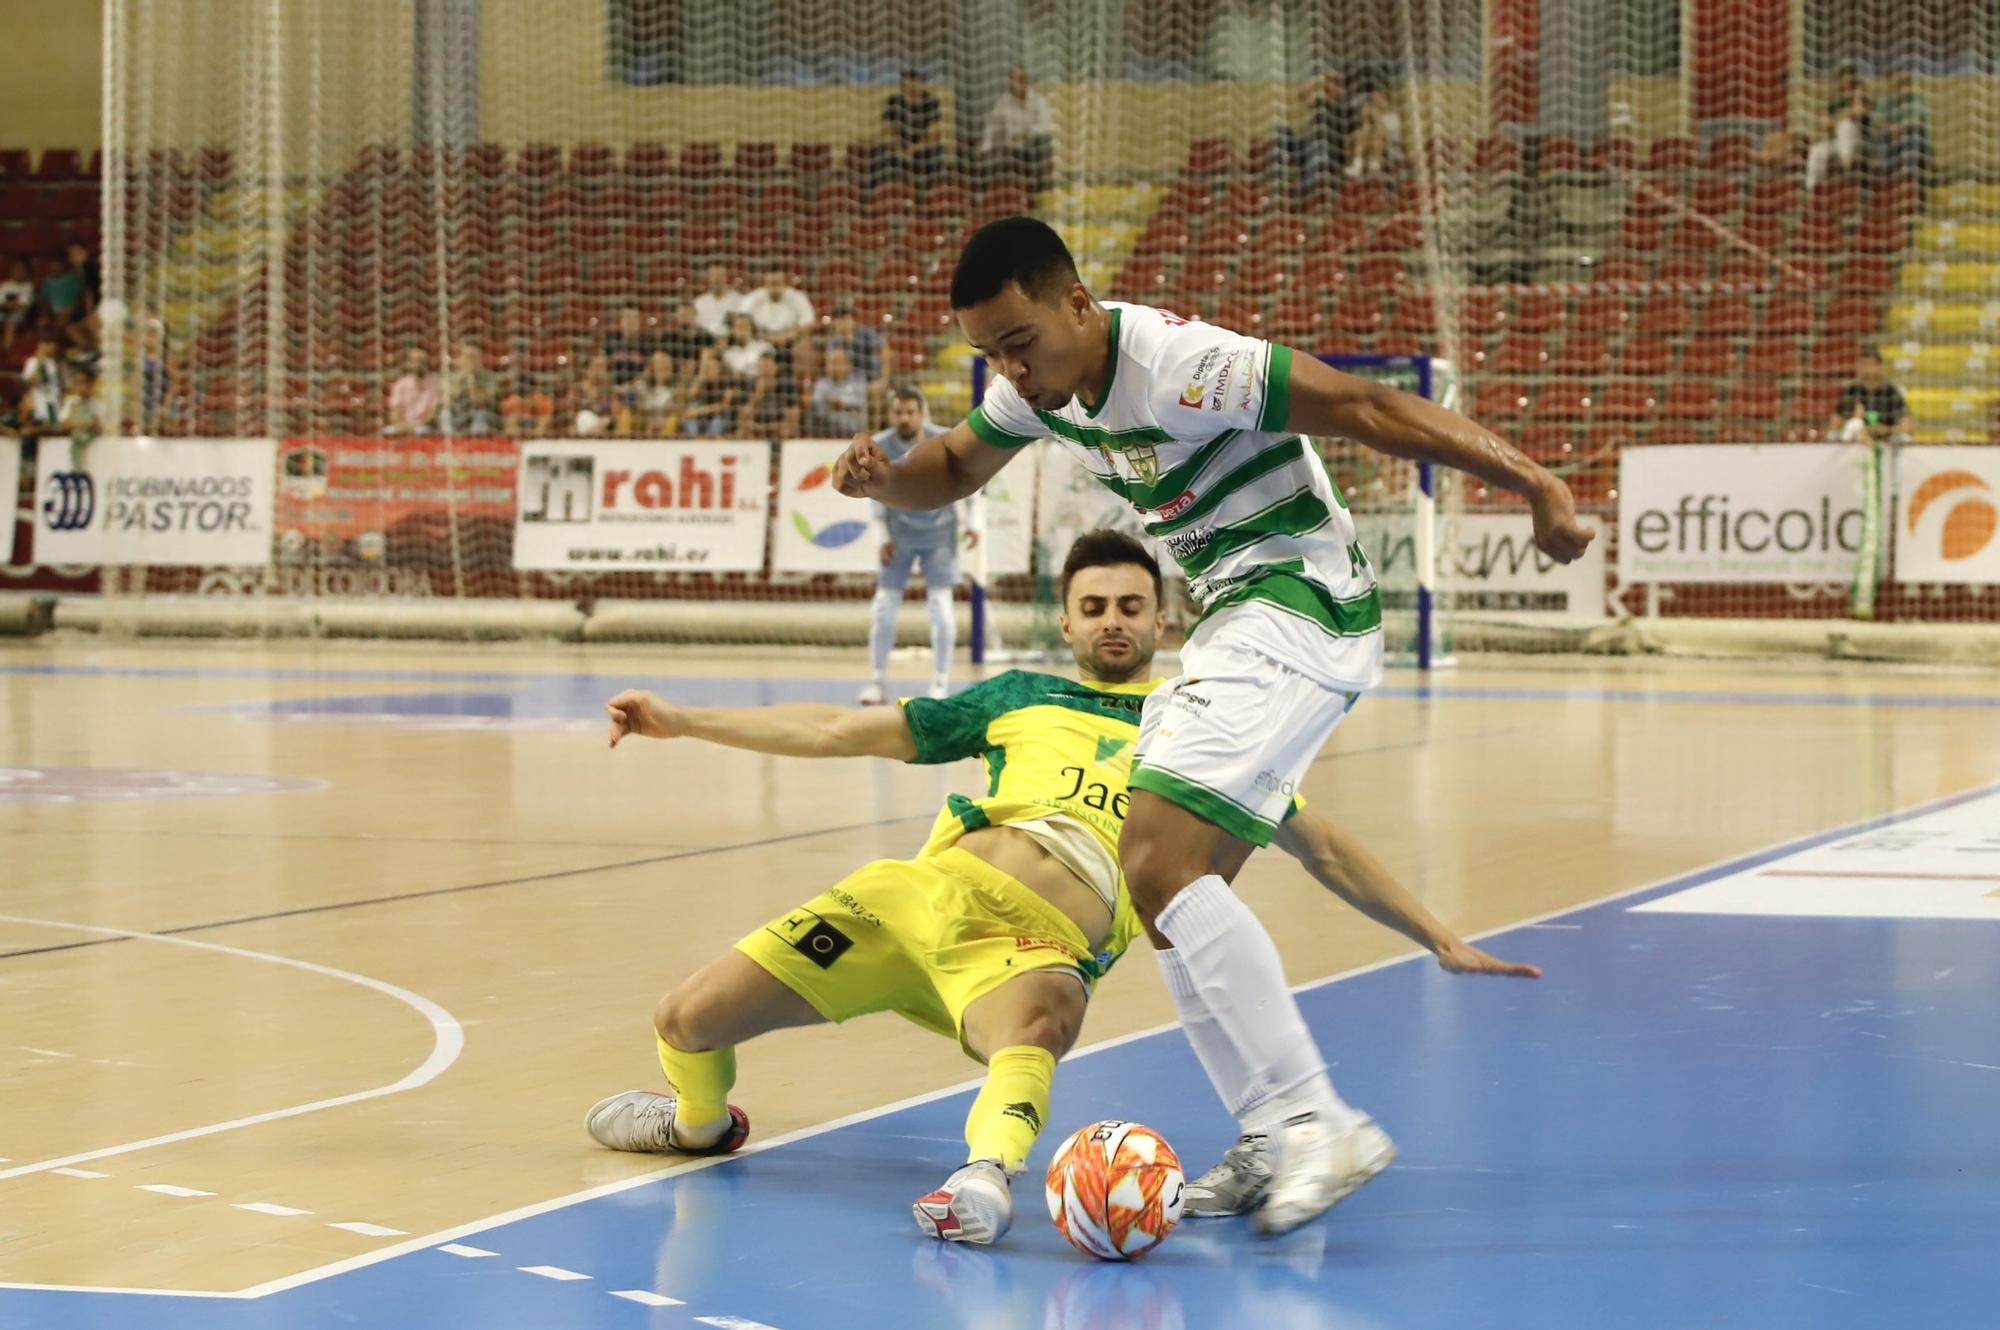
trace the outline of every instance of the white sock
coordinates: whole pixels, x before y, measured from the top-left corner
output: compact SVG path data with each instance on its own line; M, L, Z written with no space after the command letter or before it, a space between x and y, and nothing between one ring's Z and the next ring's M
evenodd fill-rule
M1362 1117L1342 1101L1332 1087L1324 1062L1285 982L1278 950L1258 920L1218 875L1209 874L1186 886L1155 919L1156 926L1173 944L1199 998L1240 1060L1246 1074L1252 1103L1278 1110L1268 1114L1253 1108L1253 1118L1281 1120L1300 1112L1317 1112L1337 1131L1350 1128Z
M895 642L895 621L902 598L902 592L878 587L873 603L869 639L870 660L875 681L880 683L886 680L888 659Z
M934 678L941 681L948 678L955 647L955 617L953 611L953 594L951 588L927 589L927 601L931 624L931 641L934 665Z
M1154 952L1184 1031L1217 1094L1245 1134L1268 1131L1272 1122L1272 1104L1260 1087L1252 1085L1249 1069L1204 1003L1177 949L1168 947Z

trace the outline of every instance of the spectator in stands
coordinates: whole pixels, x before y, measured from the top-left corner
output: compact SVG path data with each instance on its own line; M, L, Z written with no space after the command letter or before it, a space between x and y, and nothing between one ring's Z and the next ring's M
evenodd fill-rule
M87 371L72 369L67 376L67 391L61 404L57 425L59 431L77 438L96 436L102 428L96 392L96 379Z
M1311 195L1322 180L1345 173L1350 147L1361 123L1358 109L1349 98L1342 73L1336 69L1325 70L1307 107L1302 127L1297 130L1281 124L1273 131L1273 168L1278 171L1296 171L1300 197Z
M738 391L723 365L720 351L711 347L700 352L695 373L687 382L683 391L679 427L682 434L696 437L717 436L729 433L736 420Z
M141 415L145 433L155 432L155 425L166 406L172 387L173 375L166 357L165 326L158 318L146 320L142 344L141 373Z
M827 351L838 349L845 351L855 370L873 386L883 382L883 362L882 339L874 329L861 327L850 303L842 302L834 307L830 328L824 340L824 346Z
M726 375L741 385L747 385L756 377L758 364L764 356L775 354L775 348L759 337L749 315L739 313L731 317L728 340L721 351L722 368Z
M935 95L929 91L923 73L914 69L903 72L900 89L886 99L881 118L885 142L882 166L884 173L926 178L936 175L943 163L943 129L940 103Z
M1825 138L1812 144L1807 157L1806 182L1809 189L1817 186L1836 165L1843 171L1851 169L1865 148L1872 106L1863 89L1858 71L1849 65L1841 71L1837 94L1828 102L1821 119Z
M791 376L799 386L802 400L809 397L811 389L824 370L825 344L822 338L815 336L806 336L793 343L792 354Z
M383 432L392 435L419 435L432 433L443 399L443 387L439 376L431 372L427 353L421 347L411 347L406 351L404 372L391 386L388 401L388 419Z
M731 317L742 311L745 294L736 287L726 265L712 262L704 272L705 289L693 300L696 324L713 340L719 342L726 338Z
M35 298L35 288L26 259L17 257L9 263L7 279L0 283L0 351L11 343L31 317Z
M578 436L593 437L611 433L617 425L619 412L618 396L611 380L608 358L600 354L592 357L585 363L575 391L570 431Z
M1780 128L1772 131L1761 141L1753 160L1755 166L1761 170L1772 172L1794 168L1805 147L1801 136L1788 129Z
M32 436L55 431L59 421L65 394L66 370L54 337L45 334L38 338L35 353L22 366L21 377L25 388L19 412L23 436Z
M455 434L490 434L499 427L499 394L494 374L484 366L483 352L476 342L468 340L460 344L454 369L444 383L443 409L439 417L443 431Z
M1359 111L1359 123L1348 143L1348 161L1344 174L1350 178L1383 174L1400 160L1402 153L1402 132L1400 118L1386 89L1378 87L1368 94Z
M650 356L645 374L633 385L630 405L631 419L626 433L654 436L671 436L677 431L678 421L677 407L681 390L674 359L663 350Z
M102 294L100 265L87 246L81 242L71 241L65 249L69 264L83 275L86 310L94 311L100 302Z
M532 375L523 372L516 375L513 388L501 402L502 434L516 438L546 437L552 427L555 406L553 398L538 386Z
M1031 87L1028 72L1019 65L1008 70L1008 90L1000 95L989 112L979 148L988 177L1015 175L1025 178L1036 192L1048 188L1055 126L1052 109L1046 99Z
M39 301L44 317L58 328L66 328L81 318L87 311L86 275L82 267L72 260L68 250L55 256L55 267L43 277L39 289Z
M1831 437L1869 442L1898 441L1906 439L1907 402L1900 388L1887 380L1879 351L1869 346L1859 355L1856 379L1844 388L1829 422L1828 432Z
M783 353L797 338L814 328L816 316L810 300L803 291L790 284L786 270L782 265L773 265L766 271L764 284L745 298L743 308L761 338Z
M1884 155L1884 170L1887 177L1928 181L1931 156L1930 116L1927 98L1913 88L1909 73L1901 68L1889 73L1887 94L1876 106L1875 125Z
M797 434L800 423L800 403L797 383L791 376L782 372L775 354L766 353L759 362L747 396L739 412L738 436L748 438L783 438Z
M715 345L717 339L703 327L693 302L684 302L675 309L671 323L660 335L659 349L670 355L678 365L691 366L698 360L702 351Z
M659 339L645 328L643 312L635 305L628 305L619 312L617 328L606 337L604 347L613 383L622 387L639 379L645 372L651 356L659 348Z
M833 347L826 352L826 372L813 385L811 396L811 427L814 433L828 438L850 438L866 429L869 423L869 382L858 372L845 349Z

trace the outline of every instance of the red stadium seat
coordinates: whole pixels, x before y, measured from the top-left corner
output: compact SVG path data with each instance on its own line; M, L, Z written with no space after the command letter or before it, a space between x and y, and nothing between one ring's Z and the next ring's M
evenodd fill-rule
M1474 419L1484 422L1511 422L1520 419L1526 411L1528 396L1527 387L1519 380L1482 377L1475 386L1471 414Z
M609 175L613 170L616 160L613 149L608 145L600 143L578 143L571 147L569 155L569 169L576 176L593 178Z
M1659 283L1672 285L1687 290L1704 289L1709 286L1711 279L1710 260L1706 257L1691 255L1677 255L1663 259L1656 270L1654 280Z
M1590 155L1592 164L1595 169L1607 171L1628 171L1635 168L1637 161L1636 147L1631 139L1618 138L1601 141L1594 145Z
M1800 359L1797 341L1791 337L1763 336L1750 340L1741 371L1746 379L1791 379L1800 372Z
M1235 152L1233 143L1227 138L1211 137L1193 140L1189 146L1185 169L1188 174L1200 176L1212 176L1225 174L1235 166Z
M543 178L555 175L561 171L563 162L562 150L558 145L550 143L530 143L521 149L518 159L518 170L521 175L532 178Z
M1539 171L1544 175L1559 173L1572 173L1582 170L1583 164L1582 154L1575 139L1567 136L1551 135L1540 140Z
M830 144L817 142L795 142L789 147L788 159L791 170L797 174L813 176L826 174L832 170L832 149Z
M1616 421L1643 421L1651 418L1658 404L1656 397L1651 387L1642 383L1613 382L1606 385L1596 400L1595 409L1600 418Z
M1732 340L1722 336L1704 335L1691 338L1683 354L1679 369L1681 373L1689 375L1705 375L1720 379L1731 376L1736 369L1737 354Z
M1244 252L1249 246L1249 223L1239 215L1228 213L1219 213L1210 217L1203 226L1193 248L1193 253L1209 256L1232 256Z
M1649 280L1649 268L1645 261L1629 258L1614 258L1599 262L1592 271L1592 279L1595 284L1606 287L1638 284Z
M1626 298L1618 294L1593 294L1579 298L1572 317L1571 326L1579 331L1594 332L1606 332L1621 331L1631 320Z
M733 169L740 178L760 178L773 174L777 170L778 154L776 143L767 141L746 141L738 144L733 155Z
M1228 285L1230 273L1227 260L1214 257L1198 257L1189 260L1183 267L1180 284L1182 289L1205 299Z
M1867 296L1836 296L1829 304L1822 325L1827 333L1873 334L1878 330L1880 323L1880 311L1874 298Z
M1663 375L1673 366L1673 346L1669 339L1657 334L1638 334L1627 339L1616 362L1616 372L1622 375L1638 377L1649 377Z
M1626 252L1649 253L1659 250L1662 242L1662 224L1657 217L1628 213L1621 222L1616 242L1617 248Z
M1669 248L1681 253L1711 253L1721 248L1723 240L1715 225L1705 220L1697 218L1687 218L1675 223L1667 242Z
M1811 304L1807 296L1782 294L1773 296L1767 301L1761 318L1759 331L1761 335L1802 335L1814 331L1814 322Z
M1369 334L1377 330L1383 322L1383 314L1380 301L1371 295L1357 291L1347 293L1337 302L1329 319L1329 326L1333 331L1354 334Z
M1409 290L1401 295L1390 326L1393 332L1427 336L1434 335L1438 328L1438 314L1434 298L1429 291Z
M1846 234L1845 219L1840 215L1809 214L1800 224L1792 237L1792 248L1797 252L1807 254L1831 254L1843 251L1846 247Z
M1662 414L1669 419L1699 421L1715 421L1720 413L1720 392L1718 384L1714 380L1703 378L1680 378L1672 383L1661 406Z
M1271 204L1271 191L1266 179L1259 177L1234 179L1228 185L1222 201L1223 209L1233 213L1255 215L1262 213Z
M1808 212L1819 215L1841 217L1860 209L1863 195L1860 183L1851 177L1840 177L1824 181L1813 190L1808 201Z
M1878 182L1869 201L1869 210L1873 213L1904 218L1915 215L1922 210L1922 191L1919 182L1909 179L1893 179Z
M1742 181L1732 176L1704 176L1695 180L1687 198L1688 205L1697 213L1711 218L1726 219L1734 215L1741 207L1743 190Z
M1360 260L1355 269L1355 283L1360 289L1373 292L1386 292L1395 290L1406 282L1407 274L1404 262L1400 259L1389 257L1371 257Z
M1508 320L1509 316L1504 298L1496 292L1475 290L1467 293L1459 310L1459 320L1462 328L1468 336L1483 335L1498 331Z
M1717 277L1718 284L1733 290L1754 290L1766 288L1772 283L1771 263L1768 259L1758 256L1739 253L1734 253L1725 257Z
M1349 280L1345 262L1336 254L1321 253L1308 256L1299 269L1297 285L1306 290L1318 294L1332 294L1345 286Z
M1210 321L1219 327L1246 333L1261 333L1264 320L1261 301L1243 296L1228 296L1218 301L1210 317Z
M1279 296L1269 321L1269 330L1273 336L1296 338L1310 338L1322 330L1326 322L1322 299L1315 293L1290 290Z
M1783 415L1783 404L1779 385L1768 380L1744 379L1732 389L1727 413L1736 419L1768 425L1781 419Z
M1611 359L1608 342L1602 335L1586 332L1572 332L1564 340L1548 367L1554 373L1572 375L1598 375L1608 371Z
M1522 153L1519 144L1513 140L1502 136L1492 135L1480 140L1475 151L1473 169L1477 172L1492 174L1505 173L1518 174L1522 169Z
M1429 344L1422 338L1405 334L1390 333L1378 337L1372 348L1373 354L1381 356L1419 356L1431 354Z
M1287 282L1289 271L1282 261L1270 255L1254 253L1242 261L1237 270L1233 286L1249 296L1267 296L1277 291Z
M1748 212L1763 214L1783 214L1798 210L1800 190L1797 180L1790 176L1775 178L1761 178L1754 183L1745 205Z
M1508 332L1499 338L1484 367L1488 372L1540 374L1546 367L1549 359L1540 336L1519 332Z
M1342 215L1364 217L1381 215L1391 211L1392 197L1387 184L1378 180L1349 180L1342 185L1336 206Z
M1750 214L1743 219L1738 229L1738 236L1742 243L1754 252L1772 254L1780 252L1784 249L1788 221L1786 217L1774 214Z
M1420 249L1424 242L1421 220L1417 215L1399 214L1388 219L1366 241L1364 249L1377 252L1402 252Z
M1636 322L1639 331L1682 335L1692 327L1693 319L1687 298L1677 295L1659 295L1647 299L1640 308Z
M1322 230L1317 248L1328 254L1341 254L1359 250L1365 245L1368 233L1368 224L1363 218L1352 216L1337 216L1327 221Z
M1707 144L1706 163L1709 170L1719 172L1738 172L1746 170L1753 165L1755 150L1753 142L1748 136L1736 134L1718 135Z
M1887 295L1895 285L1895 270L1887 260L1877 257L1853 257L1844 264L1833 288L1837 294Z
M1589 385L1579 379L1560 379L1544 385L1535 397L1531 414L1538 420L1567 421L1583 420L1590 415L1595 405L1595 398Z
M1256 251L1271 254L1295 254L1304 250L1310 239L1310 230L1305 220L1295 215L1286 214L1267 218L1258 224L1254 244Z
M1908 245L1908 224L1905 218L1878 213L1864 214L1857 225L1853 237L1852 248L1858 252L1868 254L1900 254Z

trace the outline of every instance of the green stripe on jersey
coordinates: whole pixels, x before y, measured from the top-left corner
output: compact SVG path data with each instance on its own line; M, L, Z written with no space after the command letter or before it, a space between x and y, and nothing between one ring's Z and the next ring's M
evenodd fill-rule
M1091 447L1120 451L1136 446L1177 443L1173 436L1155 427L1143 426L1114 431L1092 426L1079 426L1056 414L1038 410L1035 414L1051 433Z
M1224 476L1186 512L1169 520L1147 524L1146 533L1157 536L1182 529L1197 522L1215 510L1223 500L1251 483L1304 457L1304 442L1295 436L1265 449Z
M1305 619L1334 637L1355 637L1381 630L1381 601L1379 587L1371 587L1364 594L1346 599L1335 598L1327 588L1286 568L1260 569L1248 580L1225 591L1206 606L1196 626L1228 606L1256 601Z
M966 419L967 425L978 438L990 445L1005 448L1017 448L1035 441L1036 436L1025 436L1013 434L994 423L980 407L975 407Z
M1238 523L1216 529L1206 544L1184 556L1175 555L1188 577L1200 577L1225 558L1275 535L1304 536L1330 520L1331 513L1324 500L1309 487L1302 487L1285 499Z

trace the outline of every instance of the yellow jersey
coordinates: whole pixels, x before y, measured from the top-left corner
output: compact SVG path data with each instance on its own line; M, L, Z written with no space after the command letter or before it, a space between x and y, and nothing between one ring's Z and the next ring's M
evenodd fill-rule
M1118 842L1130 801L1128 782L1144 698L1159 686L1160 680L1121 684L1081 683L1046 674L1013 669L945 699L911 698L902 702L905 719L916 745L918 763L937 764L978 757L985 763L989 786L984 798L952 793L933 825L920 857L929 857L953 846L971 829L1062 819L1084 829L1103 849L1116 879L1112 924L1096 955L1093 979L1102 975L1142 930L1116 859Z

